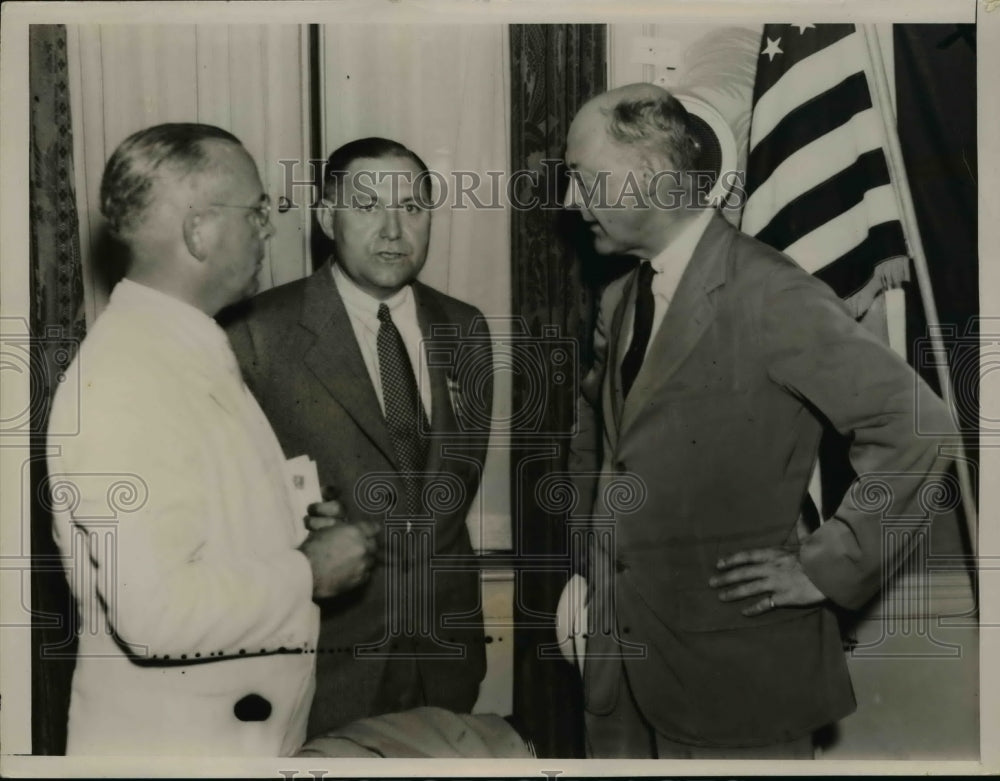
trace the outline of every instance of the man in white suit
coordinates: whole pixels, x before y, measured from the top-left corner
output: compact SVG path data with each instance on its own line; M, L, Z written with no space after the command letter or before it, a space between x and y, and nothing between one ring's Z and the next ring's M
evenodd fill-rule
M50 488L56 505L54 527L80 614L82 629L70 703L67 754L291 754L302 744L313 690L318 610L312 599L346 591L365 581L374 551L373 529L345 522L336 502L313 505L312 515L334 516L310 531L294 512L282 452L267 420L243 382L225 334L211 318L219 309L254 292L266 241L274 231L255 163L235 137L215 127L195 124L166 124L140 131L123 142L106 165L100 203L111 230L128 249L130 266L75 358L81 378L79 398L64 391L55 395L49 431L63 431L79 403L80 435L51 441ZM107 510L115 482L125 481L131 492L110 525Z

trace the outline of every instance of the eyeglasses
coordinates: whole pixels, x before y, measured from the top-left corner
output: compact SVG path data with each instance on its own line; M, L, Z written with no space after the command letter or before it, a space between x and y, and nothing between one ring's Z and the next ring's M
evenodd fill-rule
M211 205L224 208L233 208L247 210L252 212L254 223L258 229L263 229L269 224L272 210L272 205L269 195L262 195L259 203L254 205L237 205L218 203L212 203Z

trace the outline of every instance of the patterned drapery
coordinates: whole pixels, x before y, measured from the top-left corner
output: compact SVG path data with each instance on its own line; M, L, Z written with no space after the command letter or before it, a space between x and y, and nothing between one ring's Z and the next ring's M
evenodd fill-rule
M562 338L577 344L578 374L587 363L595 300L589 265L573 241L574 217L556 207L566 188L563 168L555 163L563 157L568 126L580 105L606 89L606 29L604 25L512 25L510 29L511 77L511 171L537 171L537 178L519 175L518 203L527 204L538 198L537 207L512 209L512 313L525 323L525 350L536 348L544 360ZM578 671L561 660L539 654L539 648L555 640L552 615L568 572L521 572L515 592L514 716L534 742L539 756L583 756L581 695ZM549 382L540 390L535 375L528 372L514 375L513 416L538 406L541 417L525 415L519 432L515 424L511 471L514 548L524 559L567 554L565 520L539 506L536 490L540 478L565 469L568 438L574 415L574 383ZM545 331L555 325L558 335Z
M30 44L29 76L31 97L30 128L31 153L30 157L31 329L36 336L57 333L61 338L80 340L84 335L83 291L73 165L73 140L67 67L66 33L64 25L32 25L29 32ZM46 376L56 380L65 358L50 351L46 356L51 369Z
M61 567L51 532L51 517L47 508L45 462L45 435L50 399L85 332L82 278L73 167L73 141L67 67L66 31L63 25L31 25L29 34L30 144L29 171L30 233L31 432L32 572L32 742L34 754L60 754L64 752L70 679L73 667L73 605Z

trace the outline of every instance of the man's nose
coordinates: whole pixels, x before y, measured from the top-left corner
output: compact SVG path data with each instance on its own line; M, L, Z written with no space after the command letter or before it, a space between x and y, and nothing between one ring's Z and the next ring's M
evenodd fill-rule
M575 177L570 177L569 183L563 201L563 206L568 209L573 209L577 210L585 221L591 222L594 218L583 197L579 183Z
M381 229L381 234L383 238L390 239L398 238L400 234L400 226L399 209L390 206L383 210L383 217Z
M582 207L577 179L570 175L566 192L563 201L563 207L570 209L578 209Z

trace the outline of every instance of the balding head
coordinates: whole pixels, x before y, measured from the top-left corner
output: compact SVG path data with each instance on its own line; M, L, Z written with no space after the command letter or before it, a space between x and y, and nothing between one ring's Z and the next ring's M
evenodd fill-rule
M162 195L162 185L167 184L168 188L185 178L205 171L213 165L209 149L211 142L240 146L239 139L226 131L210 125L194 123L167 123L147 128L134 133L119 145L105 167L100 190L101 210L113 235L127 243L141 226L153 202Z
M567 140L566 163L573 174L564 204L578 210L595 235L595 248L602 254L630 254L651 258L670 242L680 224L690 217L694 184L691 174L699 150L690 117L678 100L665 90L652 84L640 83L615 89L591 99L579 111L571 124Z
M101 206L111 230L129 249L128 277L185 301L210 314L254 292L265 251L265 243L275 231L269 220L270 207L254 161L233 134L212 126L190 123L158 125L135 133L119 146L106 166L101 189Z
M636 83L613 89L590 100L580 109L570 129L570 137L575 132L593 132L601 126L612 141L633 150L640 155L659 164L668 163L678 172L688 172L692 170L700 150L690 115L679 101L665 89L649 83Z

